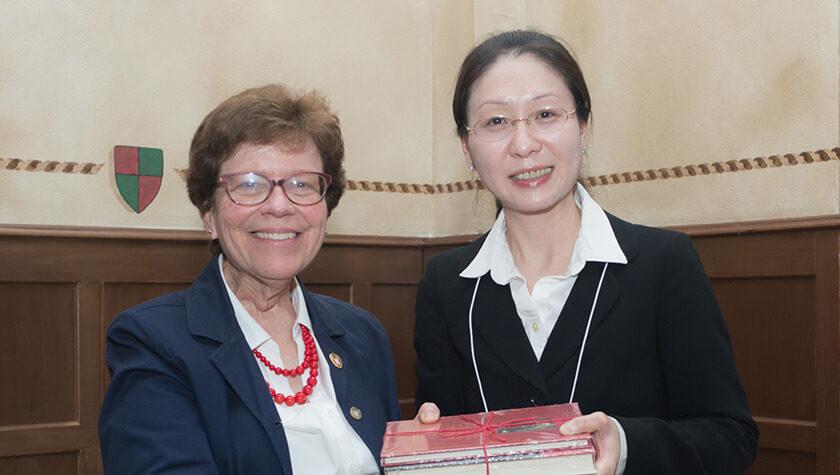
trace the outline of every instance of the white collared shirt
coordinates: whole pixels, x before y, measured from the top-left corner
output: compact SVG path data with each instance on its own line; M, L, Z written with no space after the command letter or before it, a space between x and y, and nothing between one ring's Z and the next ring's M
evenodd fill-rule
M502 210L481 248L472 261L459 275L468 278L477 278L489 272L493 281L500 285L509 285L516 309L537 359L541 358L548 338L556 323L580 272L588 261L626 264L627 260L619 245L605 212L589 195L579 183L574 194L575 202L581 210L581 224L565 275L542 276L535 284L531 293L523 276L516 266L506 238L506 220Z
M293 472L317 475L345 475L378 474L380 469L366 444L346 420L338 403L330 376L329 362L315 339L319 360L318 382L305 404L289 406L274 403L282 422L288 444ZM235 317L251 350L258 349L272 364L282 363L278 346L270 336L248 312L233 292L225 279L222 269L223 259L221 254L218 260L220 271L234 310ZM304 357L304 347L300 323L312 329L310 318L301 287L295 279L290 296L296 312L296 319L292 334L298 348L298 360L302 361ZM286 395L294 394L286 377L269 370L254 356L265 380L277 391ZM308 377L308 372L301 377Z
M470 264L460 273L460 277L479 278L489 272L493 281L499 285L510 284L511 294L518 314L537 359L541 357L548 339L570 294L578 276L587 262L598 262L626 264L627 259L620 247L605 212L590 196L582 185L577 184L574 196L575 202L581 211L581 225L572 252L567 270L564 275L552 275L541 277L533 287L533 292L529 293L525 279L516 266L506 238L506 222L503 210L499 215L482 246ZM622 426L616 419L611 417L619 432L620 442L620 452L616 475L622 475L628 455L626 436Z

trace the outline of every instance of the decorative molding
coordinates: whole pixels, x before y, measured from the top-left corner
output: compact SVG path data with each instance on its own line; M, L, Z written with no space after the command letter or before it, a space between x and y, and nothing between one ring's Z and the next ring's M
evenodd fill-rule
M479 179L451 183L434 185L430 184L418 184L396 183L373 181L363 181L347 180L347 190L397 193L414 194L442 194L484 189L484 185Z
M0 237L84 239L151 241L187 241L210 242L204 230L140 228L100 227L56 225L17 225L0 223ZM386 236L333 234L326 234L324 243L338 246L417 247L448 245L466 245L481 236L479 234L438 237Z
M748 159L742 159L682 166L610 174L584 178L585 184L590 187L637 182L697 176L764 169L826 162L840 159L840 147L831 149L823 149L795 154L772 155L768 157L759 157Z
M72 174L78 173L88 175L96 175L105 164L89 163L82 163L66 161L61 162L57 161L28 160L16 158L0 158L0 169L15 171L46 172L52 173L57 172Z
M346 190L411 194L438 194L451 193L484 189L483 183L478 179L444 184L419 184L397 183L375 181L355 180L346 180ZM174 169L182 180L186 181L186 169Z
M54 225L20 225L0 223L0 237L8 236L30 238L44 238L48 237L90 239L145 240L190 241L208 241L206 232L201 229L191 229L127 228ZM840 214L813 216L691 225L664 226L665 228L683 232L693 237L739 235L767 232L809 230L840 229ZM333 245L380 246L415 246L419 247L455 245L466 245L481 236L476 234L429 237L355 235L337 234L327 234L324 243Z
M826 162L840 160L840 146L835 148L801 152L797 154L790 153L741 159L655 169L641 170L588 177L583 178L584 183L591 187L680 178L766 169ZM357 191L413 194L443 194L486 189L480 179L476 179L443 184L416 184L358 180L347 180L346 190ZM98 173L105 164L49 161L0 158L0 169L22 171L77 173L93 175ZM182 180L186 181L186 169L173 169Z
M664 226L668 229L683 232L692 237L710 236L742 235L755 233L785 231L806 230L840 229L840 214L832 215L810 216L747 221L739 221L724 223L717 223L686 225Z

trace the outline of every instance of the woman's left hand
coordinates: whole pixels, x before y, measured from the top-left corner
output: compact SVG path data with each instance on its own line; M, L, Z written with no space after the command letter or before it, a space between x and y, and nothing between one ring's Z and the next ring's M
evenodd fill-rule
M572 435L585 432L591 432L596 451L595 467L598 475L614 475L619 461L620 451L620 437L618 429L613 420L601 411L574 418L560 427L560 432L565 435Z

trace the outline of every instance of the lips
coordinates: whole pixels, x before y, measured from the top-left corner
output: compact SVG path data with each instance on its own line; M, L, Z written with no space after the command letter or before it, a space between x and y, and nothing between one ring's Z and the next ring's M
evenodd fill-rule
M277 240L285 240L292 239L298 235L298 233L292 232L277 233L261 232L255 232L254 234L258 237L262 239Z
M553 167L547 167L545 168L537 169L519 173L510 176L511 179L516 180L530 180L541 177L547 175L553 171Z

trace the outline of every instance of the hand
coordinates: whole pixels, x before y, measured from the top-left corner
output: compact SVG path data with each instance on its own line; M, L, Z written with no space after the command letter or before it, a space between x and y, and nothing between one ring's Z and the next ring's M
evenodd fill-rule
M431 402L425 402L420 407L417 414L414 419L426 424L434 423L438 421L440 417L440 411L437 405Z
M596 412L573 419L560 426L560 432L565 435L572 435L584 432L591 432L596 451L595 467L598 475L614 475L618 464L620 453L620 438L618 429L612 419L602 412Z

